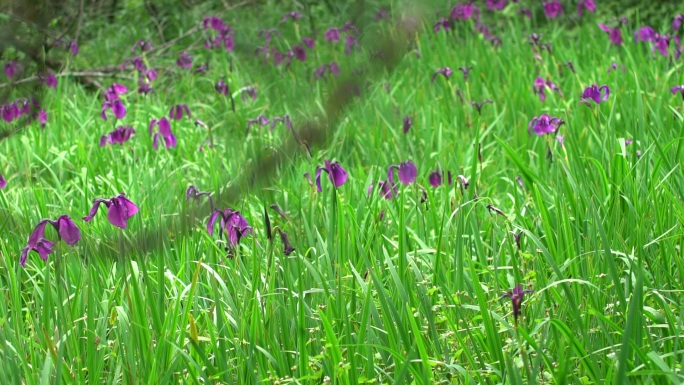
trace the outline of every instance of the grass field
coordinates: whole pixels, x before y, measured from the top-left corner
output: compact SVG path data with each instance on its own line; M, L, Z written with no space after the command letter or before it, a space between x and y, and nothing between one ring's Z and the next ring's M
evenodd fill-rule
M661 55L658 37L637 44L632 36L641 25L633 18L625 26L565 3L565 14L549 20L539 4L527 20L516 3L494 13L478 2L480 22L450 18L452 3L422 11L416 34L401 34L411 22L398 22L408 9L395 2L386 6L390 18L373 20L378 7L368 8L355 29L342 27L349 18L316 8L316 17L280 20L290 7L237 8L199 6L166 21L177 29L165 32L168 45L135 1L118 16L127 24L86 21L78 56L69 59L54 88L46 88L42 106L48 114L44 128L38 120L0 144L0 173L8 183L0 194L0 384L163 384L176 383L249 384L683 384L684 344L684 228L684 117L682 96L670 88L684 83L674 37ZM132 68L96 79L104 88L94 93L79 84L78 70L122 63L137 56L154 91L138 94L140 72ZM45 262L31 250L24 267L19 264L23 247L42 218L55 220L67 214L81 233L78 242L67 220L46 227L43 236L55 246ZM398 60L384 68L372 64L386 59L371 48L386 35L405 44ZM125 116L116 120L113 109L101 117L106 91L115 81L128 89L109 98L126 106ZM99 145L102 137L121 125L136 130L127 142ZM96 198L113 198L122 193L139 209L127 212L121 200L107 201L90 221L85 221ZM214 196L216 226L208 232L211 211L206 194L185 199L189 185ZM170 108L186 103L192 117L170 120ZM202 20L213 14L233 29L215 28L210 19L203 30ZM153 51L130 53L138 40L153 42ZM161 123L150 129L151 120L169 119L176 146ZM339 26L340 42L326 42L326 29ZM184 50L193 58L189 70L175 63ZM435 32L435 10L452 22ZM336 89L353 83L350 99L339 99ZM324 141L304 134L313 125L326 133ZM674 33L669 19L653 29L663 34ZM624 43L612 44L610 32L621 27ZM263 125L262 114L271 121L288 114L292 129L284 121ZM584 90L593 84L606 87L595 98ZM270 44L269 56L255 55L255 47ZM268 44L260 29L278 28ZM216 39L217 48L204 48L206 38ZM291 54L278 66L276 51ZM286 233L293 250L286 248L280 233ZM459 67L472 67L466 80ZM320 191L314 180L321 165ZM559 119L548 124L542 114ZM207 73L195 73L205 63Z

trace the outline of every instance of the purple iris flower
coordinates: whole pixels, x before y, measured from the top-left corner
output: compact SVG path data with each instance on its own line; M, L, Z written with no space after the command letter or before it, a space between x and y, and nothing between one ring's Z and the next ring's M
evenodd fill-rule
M553 1L543 3L544 11L545 15L549 18L553 19L557 17L563 13L563 7L561 3L557 0L553 0Z
M501 10L507 5L508 1L506 0L487 0L486 3L488 9L492 11L496 11Z
M101 110L101 116L103 120L107 120L106 110L111 109L117 119L122 119L126 114L126 109L123 103L117 99L113 101L106 100L104 103Z
M232 249L236 247L244 236L252 231L252 229L245 218L241 215L239 211L228 208L223 210L215 209L214 208L208 220L207 227L209 234L213 236L214 228L217 221L220 218L219 226L221 231L220 236L225 235L229 245L229 248Z
M211 16L203 19L203 30L210 28L216 32L214 36L208 36L204 44L205 48L210 49L217 48L223 46L225 50L231 52L234 48L235 44L233 35L234 31L230 26L215 16Z
M344 51L345 55L349 55L352 51L353 48L356 47L358 48L359 44L357 40L354 36L348 34L345 38L345 49Z
M277 122L282 122L285 124L286 128L292 130L293 127L290 118L288 114L284 114L282 117L280 116L273 117L271 122L270 131L273 131Z
M477 6L471 2L470 2L466 4L460 4L462 3L457 4L452 8L451 13L451 18L455 20L467 20L473 18L478 21L479 15L479 11Z
M39 121L43 128L44 127L45 127L48 117L48 116L47 112L43 109L44 110L40 110L38 114L39 118Z
M127 87L123 85L117 83L113 83L105 92L105 99L108 101L112 102L119 99L119 95L125 94L127 91Z
M248 86L246 87L245 87L240 90L241 98L243 101L248 97L252 98L252 100L256 100L257 98L257 91L256 87L252 86Z
M528 127L528 135L531 135L530 128L534 131L536 135L541 136L545 134L550 133L556 132L561 125L565 123L563 120L555 117L552 117L546 114L542 114L542 115L535 117L529 122Z
M339 76L340 74L340 69L338 63L333 61L328 64L328 68L331 73L335 76Z
M471 105L476 108L479 116L481 113L481 108L486 104L492 104L493 102L493 101L489 99L485 99L480 102L475 101L471 101Z
M185 69L189 69L192 67L193 55L188 54L187 51L183 51L183 53L178 57L177 62L176 62L178 66Z
M589 100L593 100L596 104L600 104L602 101L606 101L609 97L610 91L609 87L606 85L598 86L597 84L593 84L584 90L580 97L581 101L589 106Z
M292 52L296 58L300 61L304 62L307 58L307 54L305 48L299 45L295 45L291 47L292 51Z
M398 176L401 183L405 185L409 185L415 181L417 176L417 169L413 162L409 161L400 163L399 165L390 165L388 169L388 180L393 189L396 184L394 178L394 170L398 170Z
M546 97L545 90L547 87L553 91L559 92L562 95L561 89L550 80L545 80L540 77L535 79L533 86L533 91L537 94L539 94L540 101L545 101Z
M155 126L158 126L159 132L154 134L153 141L153 145L154 149L158 149L158 142L160 134L164 140L167 149L177 146L177 140L175 136L171 130L171 126L169 122L166 117L162 117L160 120L154 119L150 122L149 129L150 135L152 135Z
M169 119L176 120L180 120L183 118L184 114L189 118L191 118L191 114L187 105L188 104L178 104L180 105L175 105L171 107L169 114Z
M617 27L611 27L604 24L598 24L599 28L605 32L608 32L611 43L615 45L620 45L624 42L623 41L621 30L619 26Z
M585 9L591 13L594 13L596 9L595 1L593 0L582 0L578 2L577 6L577 10L578 16L582 16Z
M115 226L126 230L128 220L139 211L138 206L128 199L126 198L124 193L120 193L118 196L107 199L98 198L93 201L93 206L87 216L83 217L84 221L89 222L96 214L101 204L104 204L108 209L107 217L110 223Z
M25 266L29 251L36 251L43 260L47 261L48 256L52 253L53 247L55 243L50 241L44 237L45 228L47 224L53 225L58 234L59 238L72 247L81 239L81 235L80 231L70 217L66 215L62 215L56 220L44 219L39 222L29 237L27 246L21 250L20 266Z
M464 79L464 81L467 81L469 76L470 71L474 68L471 66L462 66L464 67L459 67L459 70L463 73Z
M247 123L247 127L246 129L248 133L252 125L257 124L264 126L268 125L271 121L263 114L261 114L255 118L251 119L248 119Z
M396 189L391 186L389 182L383 181L378 181L379 192L382 196L384 198L388 200L393 199L396 194ZM369 200L373 190L374 186L372 183L367 190L367 197Z
M442 75L448 80L452 74L453 72L451 68L447 66L448 67L439 68L433 73L431 79L431 83L434 83L435 79L436 79L437 75L441 74Z
M73 40L68 44L67 48L70 52L72 57L74 57L78 54L79 50L79 47L77 41Z
M139 46L141 52L149 52L153 50L154 48L151 42L150 41L146 41L140 40L135 43L132 49L131 54L135 54L136 51Z
M319 80L317 79L325 78L325 76L328 71L334 75L335 76L339 76L340 72L340 70L339 65L335 62L331 62L327 64L324 64L314 70L314 80Z
M407 134L411 128L413 124L413 118L410 116L406 115L403 120L403 130L404 134Z
M295 21L302 18L303 16L301 12L295 11L291 11L284 14L281 21L284 22L288 20L289 19L293 21Z
M684 14L677 14L673 19L672 24L672 28L675 32L679 30L684 22Z
M226 95L230 94L229 93L229 87L227 83L225 82L225 78L221 78L216 82L215 87L216 91L221 94Z
M279 229L278 229L281 240L283 244L284 249L283 252L285 256L289 256L291 253L295 251L295 249L290 243L288 235L283 231Z
M339 164L338 162L330 162L329 160L325 160L325 167L319 166L316 171L316 176L315 178L317 190L318 192L322 192L321 183L321 174L324 170L328 175L329 179L335 188L339 188L346 183L348 174Z
M428 179L429 182L431 186L435 188L441 186L443 183L444 175L444 171L436 170L429 174ZM452 183L452 175L450 171L448 171L447 174L448 184L451 185Z
M637 42L644 41L651 42L655 39L656 34L655 30L652 27L648 26L644 26L646 27L642 27L635 31L634 36L635 41Z
M309 37L304 37L303 39L302 37L301 43L305 45L308 49L313 49L315 46L315 40Z
M102 136L99 143L101 148L107 144L116 144L123 145L124 142L128 141L135 132L135 130L130 126L119 126L113 131L107 134Z
M4 71L5 75L9 78L13 78L17 72L18 64L17 62L12 60L7 62L4 67Z
M52 88L56 88L56 87L58 83L57 78L52 72L48 70L47 73L43 73L39 74L39 78L47 87Z
M512 303L512 309L515 322L517 326L518 319L521 314L521 307L525 294L535 292L532 290L523 290L522 285L518 284L512 291L510 290L501 297L504 298L510 298Z
M7 182L5 178L0 173L0 189L4 189L7 185Z
M672 87L671 87L670 91L674 96L678 92L680 93L683 99L684 99L684 85L677 85Z
M339 31L337 27L332 27L327 30L326 31L324 35L324 39L329 42L333 42L334 43L339 41L340 39L340 35Z
M447 33L450 28L450 23L448 19L446 18L440 18L435 24L433 28L434 33L437 34L442 28Z

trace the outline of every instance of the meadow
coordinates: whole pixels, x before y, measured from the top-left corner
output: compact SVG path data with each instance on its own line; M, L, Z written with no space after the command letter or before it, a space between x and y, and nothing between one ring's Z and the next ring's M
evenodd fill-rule
M534 3L487 0L470 4L385 2L357 9L352 2L333 13L327 6L284 2L232 7L211 1L152 19L141 1L124 2L115 23L85 19L75 37L67 35L51 53L65 63L59 72L38 74L13 50L3 51L1 82L42 85L40 104L15 89L2 108L3 130L14 130L0 142L0 384L596 384L684 384L684 249L684 151L684 93L680 37L684 15L674 14L649 28L637 14L606 16L592 0Z

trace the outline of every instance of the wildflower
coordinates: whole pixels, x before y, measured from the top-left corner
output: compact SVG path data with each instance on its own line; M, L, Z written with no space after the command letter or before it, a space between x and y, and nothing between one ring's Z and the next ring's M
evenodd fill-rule
M486 3L488 9L492 11L502 10L507 4L508 0L487 0Z
M316 176L315 178L317 190L318 192L322 192L321 183L321 174L324 170L328 175L329 179L336 189L345 184L347 180L347 172L340 166L338 162L331 162L327 159L325 162L325 167L319 166L316 171Z
M108 101L112 102L119 99L119 95L125 94L127 91L127 87L123 85L117 83L113 83L105 92L105 99Z
M46 86L50 88L56 88L58 81L57 82L57 77L48 70L47 73L42 73L38 76Z
M528 8L521 8L518 12L518 14L520 14L527 18L527 19L531 19L531 10Z
M339 41L340 40L340 36L339 31L337 27L332 27L327 30L326 31L324 35L324 39L329 42L333 42L334 43Z
M521 314L521 307L525 294L535 292L532 290L523 290L522 285L518 284L512 291L510 290L501 297L504 298L510 298L512 303L512 308L515 322L517 326L518 319Z
M284 122L286 127L286 128L292 130L292 124L290 118L288 114L286 114L281 117L277 116L273 118L271 123L270 130L273 131L276 124L276 123L280 122Z
M210 200L212 204L214 202L211 199L210 192L201 192L196 186L192 185L191 185L187 188L186 193L186 202L193 198L196 202L200 202L199 201L202 196L207 196Z
M393 199L396 194L396 188L392 187L389 182L383 181L378 181L379 190L382 197L388 200ZM372 184L368 187L367 196L369 200L373 190L374 185Z
M227 83L225 81L225 77L218 80L215 85L215 88L217 92L224 95L228 95L229 93L229 87Z
M582 16L583 14L583 10L585 9L591 13L594 13L596 9L595 2L594 0L582 0L578 2L577 6L577 10L578 16Z
M469 181L466 177L462 175L458 175L457 177L462 187L462 188L467 190L469 186Z
M315 40L309 37L304 37L303 39L302 37L301 43L305 45L308 49L313 49L315 45Z
M463 73L464 79L464 81L467 81L468 79L469 74L473 67L471 66L462 66L464 67L459 67L459 70Z
M609 68L607 70L608 74L609 73L614 70L617 70L619 65L615 62L613 62ZM625 72L626 70L626 68L623 64L622 66L622 72Z
M5 178L0 173L0 189L4 189L7 185L7 182Z
M440 18L435 24L433 28L434 33L437 34L442 28L447 33L450 28L450 24L449 20L445 18Z
M457 20L467 20L473 18L478 21L479 16L479 12L478 8L475 4L471 3L465 4L461 4L459 3L454 6L451 11L451 18Z
M74 57L78 54L79 50L79 48L78 43L74 40L73 40L68 44L67 48L70 52L72 57Z
M20 266L25 266L29 251L36 251L43 260L47 261L48 256L52 253L52 249L55 243L50 241L44 237L45 228L47 224L53 225L58 234L59 238L69 245L74 246L81 238L80 231L70 217L66 215L62 215L55 221L48 219L44 219L39 222L29 237L27 246L21 250Z
M428 180L431 186L435 188L440 186L443 184L444 172L439 170L435 170L437 171L434 171L429 175ZM448 171L447 174L448 184L451 185L452 183L452 175L450 171Z
M542 115L535 117L529 122L528 127L528 135L531 135L530 128L534 131L536 135L541 136L548 133L556 132L561 125L564 124L564 120L554 117L552 117L546 114L542 114Z
M619 26L617 27L611 27L604 24L599 24L599 28L605 32L608 32L611 43L615 45L620 45L624 42L623 41L621 30Z
M684 85L679 85L671 87L670 91L674 96L678 91L681 94L683 99L684 99Z
M252 98L252 100L256 100L257 98L257 91L256 87L252 86L247 86L238 91L241 93L241 99L244 101L246 97L247 96Z
M292 45L292 52L295 57L300 61L304 62L307 58L306 50L302 46L298 45L294 45L293 47Z
M231 249L236 247L244 236L252 231L252 229L245 218L241 216L239 211L233 210L229 208L221 210L214 208L208 220L207 227L209 234L213 236L214 229L217 219L221 218L219 227L221 231L220 236L225 235Z
M679 30L684 22L684 14L677 14L673 19L672 24L672 28L675 32Z
M205 48L209 49L216 48L223 46L225 50L231 52L234 48L235 44L233 35L235 31L227 24L226 24L220 19L215 16L211 16L203 19L203 30L210 28L216 32L213 38L210 35L205 42Z
M411 128L413 124L413 120L411 116L406 115L403 120L403 130L404 134L407 134Z
M481 113L481 108L482 108L484 104L489 104L493 103L493 101L489 99L486 99L480 102L475 101L471 101L471 105L476 108L479 116Z
M153 141L153 145L154 149L158 149L158 142L160 134L164 140L167 149L177 146L177 140L171 129L170 122L164 116L160 119L152 119L150 123L149 128L150 135L152 135L155 126L158 126L159 132L154 134Z
M175 105L171 107L169 114L169 119L176 120L180 120L183 118L184 114L188 116L188 118L191 118L191 114L187 105L188 104L178 104L180 105Z
M555 18L563 13L563 8L561 4L558 0L554 0L552 1L543 3L544 11L545 15L549 18L553 19Z
M117 99L113 101L106 100L104 103L101 110L101 116L103 120L107 120L106 110L111 109L117 119L122 119L126 114L126 109L124 105L120 100Z
M98 198L93 201L93 206L87 216L83 217L84 221L89 222L96 214L99 208L100 204L104 204L108 209L107 217L110 223L115 226L124 229L127 227L127 221L139 211L138 206L128 199L126 198L124 193L120 193L118 196L107 199Z
M124 142L128 141L135 131L131 126L119 126L113 131L107 134L102 136L99 143L101 148L107 144L116 144L123 145Z
M549 80L545 80L540 77L535 79L534 83L533 88L534 93L539 94L540 101L545 101L546 97L545 90L547 87L553 91L561 92L559 87Z
M140 51L144 53L144 52L148 52L153 50L154 49L152 43L149 41L145 41L142 40L135 42L131 53L134 55L138 47L139 49L140 47Z
M293 21L295 21L302 18L303 16L301 12L295 11L291 11L284 14L281 21L284 22L288 20L289 19Z
M283 244L284 249L283 251L284 255L289 256L293 251L294 253L295 249L290 243L288 235L283 231L279 229L278 229L281 240Z
M431 83L435 83L434 82L438 74L440 74L444 76L447 80L449 79L453 72L450 67L446 66L448 67L439 68L433 73L431 79Z
M417 174L417 169L415 165L410 161L400 163L399 165L390 165L388 169L388 179L393 189L396 184L394 180L394 170L398 170L398 176L401 183L405 185L408 185L416 180Z
M261 114L255 118L251 119L248 119L247 123L247 127L246 129L248 133L250 129L253 124L259 124L262 126L264 126L270 123L270 120L263 114Z
M580 97L581 101L589 106L589 99L593 100L597 104L601 103L602 101L606 101L610 93L610 88L606 85L600 86L600 88L597 84L593 84L586 88Z
M356 38L351 35L347 35L345 39L345 55L349 55L354 47L358 47L358 42Z
M636 42L644 41L648 42L652 42L655 38L656 34L655 30L652 27L648 26L644 26L646 27L642 27L635 31L634 36L635 43Z
M186 69L190 69L192 66L193 55L188 54L187 51L183 51L183 53L178 57L177 62L176 62L179 67Z
M4 71L5 75L9 78L13 78L17 72L18 64L17 62L12 60L7 62L4 67Z

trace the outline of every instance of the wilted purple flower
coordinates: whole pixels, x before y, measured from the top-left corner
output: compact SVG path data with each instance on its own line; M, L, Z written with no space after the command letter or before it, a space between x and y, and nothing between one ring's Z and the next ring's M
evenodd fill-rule
M241 99L244 101L246 97L247 96L252 98L252 100L256 100L257 98L257 91L256 87L252 86L248 86L243 88L240 90L241 95Z
M431 83L435 83L434 82L438 74L440 74L444 76L447 80L449 79L453 72L450 67L446 66L448 67L439 68L433 73L431 79Z
M4 189L7 185L7 182L5 178L0 173L0 189Z
M512 309L515 322L517 326L518 319L521 314L521 307L525 294L535 292L532 290L523 290L520 284L511 291L510 289L502 298L510 298L512 303Z
M417 174L417 169L415 165L410 161L400 163L399 165L390 165L388 169L388 181L393 189L396 184L394 178L394 170L398 170L398 176L401 183L405 185L408 185L416 180Z
M434 33L437 34L442 28L447 33L450 28L450 23L448 19L446 18L440 18L435 24L433 28Z
M679 30L684 22L684 14L677 14L673 19L672 24L672 28L675 32Z
M169 114L169 119L176 120L180 120L183 118L184 114L189 118L191 118L191 114L187 105L188 104L178 104L180 105L175 105L171 107Z
M276 123L280 122L284 122L286 128L292 130L292 124L290 118L288 114L284 114L282 117L278 116L272 118L270 129L272 131L274 130Z
M501 10L506 6L508 1L506 0L487 0L486 3L488 9L492 11L496 11Z
M117 119L122 119L126 114L126 109L124 105L120 100L117 99L113 101L106 100L104 103L101 110L101 116L103 120L107 120L106 110L111 109Z
M339 31L337 27L332 27L327 30L326 31L324 35L324 39L329 42L333 42L334 43L339 41L340 40L340 36Z
M107 199L98 198L93 201L94 204L87 216L83 217L84 221L89 222L96 214L99 208L100 204L104 204L108 209L107 217L110 223L115 226L126 230L128 220L139 211L138 206L128 199L126 198L124 193L120 193L118 196Z
M141 52L148 52L153 50L153 46L151 42L150 41L146 41L140 40L141 41L137 41L134 45L131 53L134 55L136 51L139 46Z
M183 51L183 53L178 57L177 61L177 65L182 68L186 69L190 69L192 67L193 55L188 54L187 51Z
M407 134L411 128L413 124L413 120L411 116L406 115L403 120L403 130L404 134Z
M229 92L229 87L227 83L225 82L225 78L221 78L217 82L216 81L215 88L217 92L224 95L228 95L230 91Z
M563 7L559 1L558 0L554 0L552 1L543 3L544 11L545 15L549 18L553 19L555 18L563 13Z
M621 45L623 42L621 30L619 26L617 27L611 27L604 24L599 24L599 28L604 31L609 33L609 37L612 44L617 45Z
M307 60L307 55L306 51L303 46L298 45L294 45L291 49L293 54L298 60L303 62Z
M175 136L171 130L171 126L169 122L165 116L160 119L152 119L150 123L149 128L150 135L152 135L155 126L158 126L159 132L155 133L153 139L153 145L154 149L158 149L158 142L160 134L164 140L167 149L177 146L177 140Z
M610 89L607 85L603 85L599 87L597 84L593 84L586 88L580 97L581 101L589 106L589 99L593 100L597 104L608 99L610 93Z
M482 108L484 104L492 104L493 102L493 101L489 99L486 99L480 102L475 101L471 101L471 105L477 109L478 114L481 114L481 108Z
M18 64L17 62L12 60L7 62L4 67L4 71L5 75L9 78L13 78L17 72Z
M30 251L36 251L43 260L47 261L48 255L51 254L54 243L46 239L44 235L45 228L47 224L52 225L58 233L60 239L72 247L81 239L81 235L80 231L70 217L66 215L62 215L55 221L48 219L44 219L39 222L29 237L28 244L22 251L19 265L24 266Z
M560 126L560 125L564 124L564 120L554 117L552 117L546 114L541 115L533 118L528 125L528 135L531 135L530 129L534 130L535 134L541 136L548 133L556 132Z
M289 256L293 251L294 253L295 249L290 243L288 235L283 231L279 229L278 229L281 240L283 244L284 249L283 251L284 255Z
M301 43L305 45L308 49L313 49L315 46L315 40L309 37L304 37L303 39L302 37Z
M119 126L113 131L107 134L102 136L99 143L101 148L107 144L116 144L123 145L124 142L128 141L135 131L131 126Z
M468 80L469 73L472 69L474 67L470 66L462 66L464 67L459 67L459 69L463 74L464 78L464 82Z
M646 27L642 27L635 31L634 36L635 41L637 42L644 41L651 42L655 39L656 34L655 30L652 27L648 26L644 26Z
M467 190L469 186L469 181L464 175L460 175L460 173L457 177L463 189Z
M457 20L467 20L474 17L475 20L477 20L479 15L479 11L477 6L470 2L467 4L463 4L459 3L454 6L451 11L451 18Z
M316 171L316 177L315 177L317 189L318 192L322 192L321 183L321 174L324 170L328 174L328 178L335 187L338 188L345 184L347 180L347 172L340 166L338 162L330 162L329 160L325 160L325 167L319 166Z
M259 124L262 126L268 125L271 121L263 114L261 114L255 118L251 119L248 119L247 123L247 127L246 129L248 133L250 129L253 124Z
M241 216L239 211L228 208L222 210L214 209L208 220L207 230L212 236L217 219L221 218L220 225L221 235L225 235L229 245L229 248L232 249L236 247L244 236L252 231L252 229L245 218Z
M673 95L675 95L678 91L681 94L683 99L684 99L684 85L677 85L672 87L671 88L670 90Z
M578 16L582 16L583 14L583 10L585 9L591 13L595 12L596 8L594 0L582 0L578 2L577 9Z
M285 13L282 18L282 22L284 22L288 20L289 19L293 21L295 21L302 18L303 16L301 12L295 11L291 11L286 13Z

